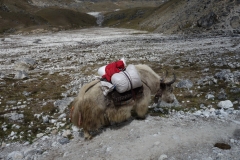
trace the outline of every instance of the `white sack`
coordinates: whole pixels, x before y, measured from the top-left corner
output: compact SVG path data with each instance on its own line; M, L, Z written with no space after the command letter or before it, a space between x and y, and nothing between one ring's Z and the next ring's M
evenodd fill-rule
M127 91L131 90L131 85L129 81L130 78L130 81L131 79L133 89L142 86L142 82L137 70L136 70L135 66L130 64L126 69L124 72L126 73L124 74L123 71L122 71L118 73L113 74L112 78L111 76L111 80L112 84L116 87L116 89L119 93L123 93ZM129 79L124 75L127 74L129 78Z
M100 77L101 76L105 75L105 71L106 65L101 67L98 69L98 73Z

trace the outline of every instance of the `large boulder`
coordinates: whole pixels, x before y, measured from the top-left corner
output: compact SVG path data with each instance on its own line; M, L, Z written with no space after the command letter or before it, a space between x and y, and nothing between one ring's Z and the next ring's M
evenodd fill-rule
M230 23L231 27L234 29L240 29L240 18L237 16L235 16L231 18Z
M231 83L238 82L240 81L240 72L238 71L231 72L230 69L225 69L221 70L222 71L216 73L215 76L217 79L223 80L227 82L233 82Z
M197 26L200 27L207 28L212 26L212 25L217 23L218 21L217 16L214 12L210 12L209 14L200 18L197 22Z
M24 59L20 59L20 60L16 62L15 69L16 70L24 71L33 70L36 66L37 64L35 60L30 58L22 58Z
M220 101L217 106L220 108L227 109L233 107L233 103L229 100L224 100L226 101Z

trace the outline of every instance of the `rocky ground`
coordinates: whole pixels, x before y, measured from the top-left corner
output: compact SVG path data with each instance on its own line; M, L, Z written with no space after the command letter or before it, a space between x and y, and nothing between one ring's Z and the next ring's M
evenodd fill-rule
M88 159L205 159L239 159L240 153L240 84L240 61L240 38L238 34L221 35L213 36L205 34L164 36L160 34L150 34L141 31L122 29L100 28L87 29L34 35L11 35L0 38L0 90L0 136L1 140L0 159ZM72 101L83 84L97 78L97 68L115 60L125 57L127 64L136 64L141 63L148 64L159 74L168 71L177 75L174 92L178 101L172 104L149 105L149 114L145 120L139 120L131 119L127 122L102 129L91 141L84 141L82 130L75 127L69 122L69 111ZM220 147L217 143L223 143Z

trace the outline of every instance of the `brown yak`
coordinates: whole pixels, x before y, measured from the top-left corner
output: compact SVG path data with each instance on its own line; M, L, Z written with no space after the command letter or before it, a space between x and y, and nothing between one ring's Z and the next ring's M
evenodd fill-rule
M109 103L109 102L103 94L101 87L100 80L95 80L83 86L74 101L71 116L71 120L73 124L84 130L84 135L85 139L91 139L92 137L89 132L96 130L103 126L108 125L112 122L116 122L117 123L122 122L130 118L133 110L139 118L144 118L147 113L149 104L151 100L151 95L158 93L162 100L171 104L174 100L174 96L172 92L172 85L176 79L175 74L173 79L169 82L164 82L164 80L158 75L147 65L140 64L135 66L143 83L143 96L140 98L136 98L130 103L124 105L120 107L115 107L113 103Z

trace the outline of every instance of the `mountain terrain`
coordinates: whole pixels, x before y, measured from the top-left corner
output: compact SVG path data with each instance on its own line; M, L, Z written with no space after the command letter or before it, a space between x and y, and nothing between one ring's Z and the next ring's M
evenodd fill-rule
M239 11L240 4L240 0L179 0L157 1L146 1L142 0L128 1L112 1L108 0L96 1L60 0L49 1L51 0L23 0L19 1L13 0L0 0L0 32L5 33L21 31L25 32L34 31L42 32L44 31L54 31L99 26L96 19L101 15L101 22L100 26L106 27L116 27L127 28L150 31L151 32L169 34L183 34L209 32L218 34L235 33L239 33L240 25ZM88 14L86 13L96 13L95 17Z
M147 9L141 8L135 9L135 11L131 10L126 10L110 13L105 14L105 20L103 24L107 26L129 28L152 31L158 33L172 34L187 33L185 34L191 33L214 32L224 33L229 32L235 32L239 33L240 25L239 11L240 9L240 1L234 0L196 0L170 0L157 7L152 8L151 14Z

